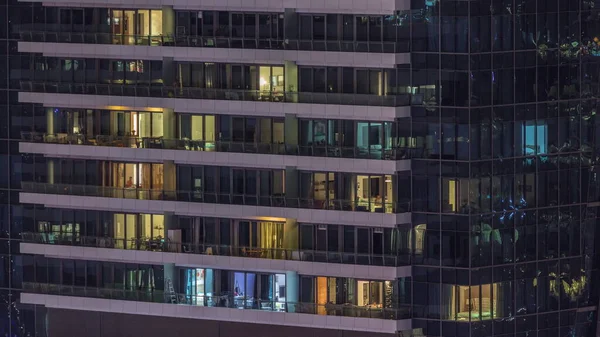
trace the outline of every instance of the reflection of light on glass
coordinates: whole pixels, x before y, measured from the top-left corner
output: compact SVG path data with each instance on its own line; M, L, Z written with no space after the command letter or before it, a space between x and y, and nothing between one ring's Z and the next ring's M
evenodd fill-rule
M139 135L138 130L138 121L137 114L136 112L132 112L132 116L133 126L132 130L134 133L134 135Z
M256 220L263 221L284 222L286 221L286 218L270 217L265 217L261 216L259 217L255 217Z
M144 179L143 174L142 166L137 164L133 164L133 186L138 187L139 187L140 183L138 181L138 175L141 182ZM135 173L137 170L138 174L137 176Z
M564 294L570 297L571 301L575 301L584 294L584 291L587 284L587 279L585 275L582 275L578 277L571 279L571 283L568 282L569 280L561 277L557 279L556 273L548 273L551 278L549 281L550 290L553 296L559 297L561 295L560 286L562 286ZM534 285L537 285L537 277L534 281Z
M267 84L266 80L262 77L261 76L259 81L261 86L265 86Z
M457 202L456 197L456 181L452 180L451 179L448 183L448 203L450 204L451 208L452 211L456 211Z
M427 229L427 225L425 224L420 224L414 227L414 233L415 238L414 243L414 253L417 254L421 254L423 253L424 243L424 236L425 232ZM410 237L409 242L413 242L412 240L412 236L413 232L409 232Z
M110 105L106 106L103 106L103 109L110 110L123 111L134 110L138 107L125 106ZM153 112L163 112L163 108L148 107L144 107L143 109L144 111Z

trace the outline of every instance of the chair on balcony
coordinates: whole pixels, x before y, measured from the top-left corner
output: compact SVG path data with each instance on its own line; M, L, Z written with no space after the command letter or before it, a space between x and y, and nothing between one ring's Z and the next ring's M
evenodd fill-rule
M367 206L360 205L356 207L356 211L367 212L368 210Z
M228 100L240 100L238 93L234 92L227 91L226 93L225 91L225 99Z
M273 310L272 303L268 301L261 301L260 304L260 309L263 310L271 311Z

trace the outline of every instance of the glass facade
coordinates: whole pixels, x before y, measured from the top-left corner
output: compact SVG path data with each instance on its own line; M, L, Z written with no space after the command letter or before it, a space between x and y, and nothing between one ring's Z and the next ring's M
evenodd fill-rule
M600 69L600 1L591 0L410 0L410 10L378 15L335 13L202 11L134 8L67 8L6 0L0 7L0 58L0 162L6 174L0 175L0 304L0 333L11 336L46 336L34 323L44 316L43 309L17 304L20 290L68 294L77 290L94 297L108 290L112 297L164 303L165 267L51 259L18 254L20 241L37 243L392 267L410 266L413 276L394 280L358 279L300 275L292 301L288 274L181 267L172 276L183 304L387 319L412 319L413 334L435 337L490 336L591 337L596 335L598 296L598 232L596 228L600 196L597 146ZM387 228L301 222L291 231L285 219L255 221L226 218L178 216L81 210L61 210L19 203L19 191L39 193L279 207L410 215L410 222ZM301 65L195 61L151 60L124 57L72 58L18 53L17 41L188 47L387 53L410 53L410 62L386 68ZM146 162L56 158L19 152L19 140L50 143L122 147L277 154L381 160L410 160L410 172L370 173L367 165L353 173L325 169L312 171ZM174 122L168 121L165 107L134 109L120 107L99 109L50 107L19 102L18 91L76 94L215 100L327 104L327 108L355 109L355 119L330 119L284 115L276 117L211 113L188 114L175 111ZM359 119L363 106L406 107L411 116L387 120Z
M101 160L86 160L51 158L33 154L23 165L27 173L22 175L22 186L25 191L58 194L91 195L117 198L188 201L196 202L251 205L381 213L405 213L409 211L410 179L407 175L309 171L261 168L247 168L224 166L177 165L173 163L122 162Z
M288 118L233 115L176 113L176 127L171 124L170 116L165 117L164 108L147 108L152 111L107 110L66 108L53 108L36 106L31 113L32 123L20 129L22 141L32 142L100 146L167 149L198 151L237 152L288 155L389 160L401 160L423 155L416 147L410 135L410 118L397 118L393 121L369 121L334 119Z
M45 309L41 307L26 306L20 303L21 281L23 275L22 264L20 263L19 246L22 218L25 213L25 206L19 203L19 197L22 156L19 152L19 136L21 127L31 123L24 112L31 109L31 104L21 104L18 99L18 86L10 79L17 75L10 70L15 68L19 62L20 55L17 45L19 38L18 34L13 34L16 25L23 23L30 23L34 21L33 8L32 4L19 2L15 0L0 1L0 114L2 115L0 125L0 166L2 173L0 177L0 334L6 336L45 336L45 330L35 324L45 317Z
M19 33L21 39L31 41L114 44L134 45L243 48L250 49L275 49L314 50L398 53L410 51L410 13L406 11L398 11L385 15L344 14L322 13L312 14L306 13L246 12L202 10L198 11L176 10L172 12L153 9L128 8L124 9L96 8L75 8L47 7L36 11L38 22L15 25L14 33Z
M545 0L461 1L444 1L412 0L412 86L427 85L422 107L412 107L412 138L424 151L413 155L413 183L412 208L413 225L418 239L413 262L414 298L413 327L422 328L427 336L548 336L560 335L595 336L595 311L586 313L585 307L598 305L598 290L593 281L597 274L595 243L595 212L588 203L598 200L589 193L598 178L589 168L596 162L598 86L591 83L599 76L597 3L590 1Z
M410 105L411 86L408 77L411 71L406 67L379 69L352 67L317 67L289 66L287 70L281 65L257 65L205 62L175 62L167 64L161 61L86 58L74 59L27 55L19 57L19 63L14 69L12 80L25 91L42 92L103 94L133 96L153 96L160 95L172 98L195 98L302 103L324 103L328 104L402 106ZM348 101L355 96L357 101Z
M248 272L199 267L195 268L176 267L175 273L179 288L184 290L176 294L179 304L199 306L218 307L247 310L263 310L309 314L386 319L391 320L403 319L410 316L410 284L410 278L402 278L390 281L300 275L300 283L288 283L288 274L282 273ZM89 297L124 299L160 303L168 299L169 270L161 265L152 265L83 260L57 259L40 256L22 256L24 275L18 285L27 291L45 294L72 294L76 292ZM287 297L300 299L300 301L290 301Z
M118 213L105 211L79 210L48 208L41 205L26 205L27 215L23 219L20 235L24 242L61 245L151 251L182 252L192 254L209 254L225 256L349 264L384 266L409 266L411 261L413 235L408 223L394 228L375 228L364 226L300 223L296 226L286 225L286 219L254 221L233 218L195 217L179 216L174 220L166 220L163 214Z

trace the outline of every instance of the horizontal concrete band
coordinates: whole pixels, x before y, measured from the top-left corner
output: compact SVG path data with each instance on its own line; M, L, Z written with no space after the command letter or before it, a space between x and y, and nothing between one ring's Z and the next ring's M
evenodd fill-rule
M410 64L410 53L377 53L355 52L311 51L249 49L185 47L116 45L100 44L55 43L47 42L29 42L19 41L18 46L18 51L28 53L41 53L45 56L54 57L89 58L106 58L156 60L161 60L166 57L172 58L176 61L217 62L281 65L286 61L294 62L301 66L326 66L372 68L394 68L397 64Z
M187 150L153 149L83 145L69 145L21 142L18 149L22 153L33 153L55 158L103 159L108 160L123 161L156 162L173 161L178 164L193 165L208 165L253 168L285 169L291 167L300 170L379 174L383 175L392 174L403 171L411 171L411 160L388 160L301 156L226 152L193 151Z
M21 203L38 204L56 208L79 209L158 214L168 212L178 215L215 217L255 220L278 218L282 220L293 219L300 223L349 225L369 227L395 228L400 224L411 224L411 213L376 213L352 211L346 211L276 207L236 205L193 202L177 201L128 199L86 196L47 194L20 192L19 199Z
M44 6L92 7L135 8L160 8L164 6L171 6L175 9L204 10L282 12L286 9L292 9L298 12L317 13L340 13L372 15L377 14L386 14L391 15L398 10L410 10L410 0L335 0L331 1L321 0L134 0L62 0L52 2L48 1L44 2ZM34 2L37 0L18 0L22 2Z
M394 121L398 118L410 117L411 106L396 107L328 104L265 102L230 100L218 100L175 98L143 97L96 95L66 94L31 92L19 92L19 103L37 103L49 107L100 109L114 109L119 110L125 108L135 110L144 110L160 108L172 109L177 113L234 115L245 116L283 117L287 114L295 115L299 118L341 119L378 122L385 121Z
M393 333L411 329L412 323L410 319L396 321L382 319L303 314L298 313L257 310L244 310L228 308L172 304L168 303L154 303L80 297L26 293L21 293L21 302L27 304L43 305L48 308L54 308L100 312L106 312L130 314L210 320L254 323L342 330L365 331L383 333Z
M411 266L392 267L346 264L328 263L287 260L225 256L198 254L158 252L139 250L130 250L107 248L68 246L49 244L26 243L22 242L20 245L21 253L68 259L80 259L102 261L111 261L125 263L134 263L159 265L169 263L184 267L200 267L218 269L242 271L269 272L279 272L294 271L301 275L338 277L375 280L392 280L399 278L411 276Z

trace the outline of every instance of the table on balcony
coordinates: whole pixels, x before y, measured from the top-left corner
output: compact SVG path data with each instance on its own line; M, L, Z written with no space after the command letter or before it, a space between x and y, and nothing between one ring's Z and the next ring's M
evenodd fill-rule
M245 258L246 257L259 258L266 254L266 249L256 248L250 249L242 248L242 252Z

